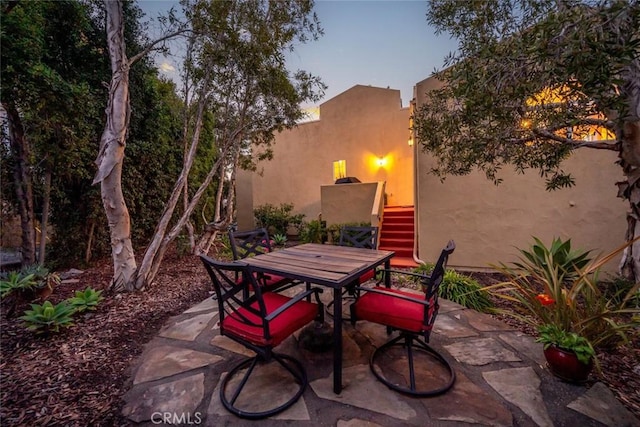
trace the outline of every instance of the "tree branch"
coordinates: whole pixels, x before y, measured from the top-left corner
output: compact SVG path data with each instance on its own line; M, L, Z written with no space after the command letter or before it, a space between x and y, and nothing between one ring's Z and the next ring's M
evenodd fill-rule
M140 59L145 56L151 51L154 50L155 46L169 39L179 35L190 31L191 30L186 28L184 29L180 29L166 35L152 42L146 47L142 51L130 58L129 57L128 65L131 66Z
M572 146L574 148L582 148L584 147L596 149L602 149L615 151L619 151L619 143L615 140L591 141L576 140L560 136L545 130L535 129L533 133L541 137Z

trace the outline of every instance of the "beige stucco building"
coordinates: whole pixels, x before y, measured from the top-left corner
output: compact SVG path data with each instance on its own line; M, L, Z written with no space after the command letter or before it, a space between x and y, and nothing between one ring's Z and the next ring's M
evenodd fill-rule
M409 109L401 105L400 90L357 85L320 105L320 119L300 124L297 128L279 133L273 148L273 160L259 164L257 173L242 177L238 187L238 199L247 196L247 186L252 187L250 200L239 200L238 211L239 228L249 227L252 221L251 212L247 215L247 208L270 203L277 206L282 203L293 203L297 212L305 214L307 220L316 219L321 212L321 185L334 185L333 172L333 161L346 160L346 176L358 178L362 183L386 182L387 203L395 205L413 205L413 150L407 143L409 132Z
M260 164L259 173L241 175L238 182L238 223L240 229L253 227L252 208L264 204L294 203L296 212L305 214L307 220L332 217L332 210L349 211L355 205L348 195L335 195L332 164L335 160L346 160L347 176L354 176L364 183L384 183L387 205L415 205L416 259L432 262L448 239L456 240L457 248L450 261L451 266L465 269L486 269L492 263L514 261L518 248L528 247L534 235L549 243L553 237L571 238L574 246L602 253L616 248L623 242L626 224L626 204L616 196L615 182L623 178L614 153L591 150L577 150L563 169L573 174L577 184L574 188L548 192L543 181L534 170L522 176L506 168L502 172L503 183L497 187L480 173L459 177L449 177L443 182L428 172L434 160L415 146L409 146L409 108L401 106L400 91L358 85L320 105L320 120L302 124L277 136L273 160ZM420 106L426 92L438 84L430 78L416 84L414 93L416 105ZM330 204L322 201L330 192L334 200ZM606 268L612 272L617 267L614 262Z

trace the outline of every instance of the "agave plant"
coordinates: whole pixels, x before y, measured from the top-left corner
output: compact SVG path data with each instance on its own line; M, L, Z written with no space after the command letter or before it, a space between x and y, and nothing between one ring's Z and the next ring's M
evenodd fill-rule
M2 280L0 280L0 297L5 298L16 292L19 292L35 288L38 283L35 279L34 274L28 274L26 275L21 272L11 272Z
M74 297L68 299L67 302L78 312L82 312L88 310L95 310L100 302L105 298L101 296L102 291L97 291L91 288L87 288L83 291L76 291Z
M47 334L51 332L58 332L61 327L68 327L73 325L72 316L75 311L74 307L64 301L54 306L50 301L45 301L42 305L36 304L31 304L31 310L26 310L24 315L19 318L25 321L27 328L37 334Z

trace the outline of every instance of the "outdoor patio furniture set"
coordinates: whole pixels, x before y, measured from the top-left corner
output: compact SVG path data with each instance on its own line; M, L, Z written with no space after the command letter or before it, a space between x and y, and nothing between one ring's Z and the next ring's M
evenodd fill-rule
M338 245L308 243L273 251L266 229L230 233L234 262L224 262L201 256L202 261L211 278L219 308L220 333L254 352L255 356L242 359L230 370L221 383L220 399L226 409L241 418L256 419L269 417L289 408L303 395L308 383L306 372L302 363L292 356L274 351L281 342L300 329L313 322L318 325L324 323L325 308L319 296L326 287L334 292L331 302L333 323L331 346L333 350L333 392L340 395L342 389L342 343L343 299L344 293L355 300L350 306L351 324L363 320L387 326L387 332L398 331L397 335L375 350L370 359L371 370L378 379L392 389L414 396L428 396L442 394L453 386L455 374L448 361L427 344L438 312L438 291L448 258L456 247L452 240L444 248L432 273L428 275L391 270L390 261L395 253L376 249L378 227L344 227ZM255 412L242 406L241 394L254 392L251 379L262 368L276 363L297 387L287 396L274 396L272 408ZM416 376L414 360L418 354L429 358L437 369L446 372L433 384L422 384L423 375ZM379 360L389 357L396 346L405 352L408 374L382 371ZM391 274L405 274L418 280L425 294L409 292L391 288ZM305 285L305 289L292 296L282 291L298 285ZM367 286L365 282L378 276L380 280L373 286Z

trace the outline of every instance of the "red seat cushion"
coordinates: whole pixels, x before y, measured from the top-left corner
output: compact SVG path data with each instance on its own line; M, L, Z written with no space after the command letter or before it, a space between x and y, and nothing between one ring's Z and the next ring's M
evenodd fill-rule
M430 330L431 326L424 324L424 305L401 299L393 296L380 294L372 292L365 292L354 304L356 318L359 320L366 320L395 328L411 332L419 333L423 331ZM399 290L382 287L372 288L396 294L424 300L424 294L417 294Z
M224 317L221 327L223 334L231 334L259 346L276 346L295 331L314 320L318 312L318 305L301 300L270 321L269 328L271 339L267 340L264 336L261 318L244 308L237 311L256 325L248 325L235 313ZM289 301L291 298L273 292L264 292L263 299L266 307L267 315ZM258 309L258 303L254 302L250 307Z

